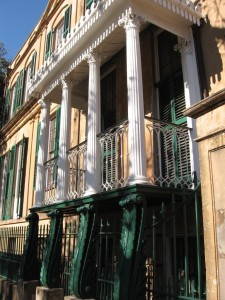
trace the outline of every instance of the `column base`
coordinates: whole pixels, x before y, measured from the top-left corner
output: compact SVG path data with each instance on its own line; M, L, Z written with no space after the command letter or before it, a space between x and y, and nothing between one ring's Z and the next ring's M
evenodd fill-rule
M149 184L149 180L148 177L140 175L134 175L136 176L132 175L134 176L130 176L128 180L128 185L139 184Z
M61 288L54 288L52 289L40 286L36 288L36 300L64 300L64 290Z

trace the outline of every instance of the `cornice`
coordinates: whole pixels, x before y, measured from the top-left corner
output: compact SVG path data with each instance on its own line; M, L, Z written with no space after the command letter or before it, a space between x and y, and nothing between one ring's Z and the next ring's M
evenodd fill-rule
M81 62L85 60L85 57L89 51L96 48L100 44L119 26L119 22L132 6L133 1L126 0L99 0L95 3L93 2L90 8L85 11L85 14L75 26L55 51L38 71L33 79L29 94L35 91L41 92L43 89L43 97L46 97L60 82L60 77L68 76ZM161 5L165 8L177 14L193 23L200 23L201 14L198 8L194 6L192 2L187 0L147 0L154 3L158 6ZM103 33L101 29L106 27L105 22L109 21L110 18L114 20L110 23ZM53 78L51 82L47 84L48 78ZM71 61L71 65L67 65L69 60ZM119 5L121 9L119 13L118 9ZM141 2L146 0L137 0Z
M184 111L184 116L188 116L196 119L197 118L225 104L225 88L208 97L204 99L193 105L189 108Z

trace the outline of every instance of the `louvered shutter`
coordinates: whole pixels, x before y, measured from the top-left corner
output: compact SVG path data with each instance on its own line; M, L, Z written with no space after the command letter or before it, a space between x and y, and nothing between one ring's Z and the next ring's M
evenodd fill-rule
M20 73L17 79L16 84L15 92L13 102L13 112L14 114L17 110L17 109L21 107L23 102L24 89L25 73L25 69L23 69Z
M23 102L24 89L25 75L25 69L24 69L20 72L19 79L19 80L17 92L18 93L17 98L17 109L21 107Z
M91 5L93 2L93 0L86 0L86 9L89 9Z
M61 111L61 107L59 107L56 112L56 124L55 139L54 154L55 157L58 156L59 146L59 141L60 125L60 119Z
M35 158L34 173L34 179L33 184L35 190L36 187L36 181L37 165L38 153L39 149L40 139L40 132L41 124L40 122L38 123L37 132L36 145L35 154Z
M15 87L15 91L13 97L13 114L16 112L18 103L18 97L19 81L19 75L16 81Z
M3 219L6 220L10 219L11 218L12 204L13 193L14 177L15 170L16 152L16 145L12 147L12 148L9 152L7 166L7 175L6 190L6 194L4 206Z
M115 137L113 134L108 136L108 138L104 140L104 143L102 149L102 169L103 173L102 176L103 184L107 190L107 188L115 187L116 175L116 144Z
M10 108L10 90L8 87L6 94L5 102L4 104L3 117L2 119L3 125L8 121Z
M23 197L24 193L25 174L26 168L26 163L27 149L27 145L28 139L24 137L23 138L21 142L20 141L19 147L21 147L20 152L20 156L18 157L19 161L18 167L20 168L17 170L18 176L18 182L16 194L18 203L17 204L17 216L21 216L22 214Z
M47 34L46 41L45 56L45 60L46 60L50 57L52 49L52 31L51 31Z
M65 12L64 17L64 23L63 32L63 36L65 39L67 35L70 31L71 17L72 6L70 5Z
M30 75L30 79L32 79L33 78L35 74L36 60L37 52L35 51L32 56L31 62Z
M4 221L5 217L5 211L7 200L7 190L8 184L7 180L8 178L7 174L8 176L9 160L9 153L11 152L7 152L5 155L5 166L3 175L4 177L4 185L2 185L3 189L2 190L2 198L1 196L2 202L2 218Z

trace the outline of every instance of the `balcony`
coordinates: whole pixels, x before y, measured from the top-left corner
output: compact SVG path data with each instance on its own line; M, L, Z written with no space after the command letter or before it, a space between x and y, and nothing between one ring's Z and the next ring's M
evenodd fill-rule
M189 129L186 127L160 121L156 119L145 117L145 124L146 156L147 173L149 184L162 187L181 188L193 188L190 159L189 134ZM101 163L99 169L101 172L101 185L99 190L102 192L122 188L129 184L129 144L128 133L129 129L128 120L123 122L109 129L98 136L101 149ZM69 187L67 195L67 199L75 199L83 196L85 191L86 149L87 151L86 142L85 142L68 151L69 169ZM45 204L50 204L54 203L56 199L57 165L57 157L45 163L46 180L45 195Z

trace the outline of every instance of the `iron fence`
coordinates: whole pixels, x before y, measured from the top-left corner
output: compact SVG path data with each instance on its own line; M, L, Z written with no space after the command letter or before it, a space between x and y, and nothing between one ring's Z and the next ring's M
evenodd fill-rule
M12 226L8 227L0 228L0 275L9 279L13 280L17 280L19 275L18 272L22 258L25 243L28 229L28 226Z
M78 219L75 217L69 216L65 216L63 221L62 240L62 246L61 267L61 286L64 290L64 296L72 294L69 288L69 279L71 272L72 262L73 256L77 241L78 229Z
M163 299L206 299L205 286L205 274L204 251L203 233L202 224L200 216L200 200L195 192L195 197L186 200L185 195L182 200L177 200L172 196L171 202L162 202L160 207L155 207L151 209L152 225L147 228L146 241L146 253L147 257L146 264L146 300Z
M116 232L114 224L110 224L108 220L103 220L102 218L101 222L98 242L97 267L97 298L95 299L102 300L113 300L114 287L117 268L118 251L120 234L119 232Z

